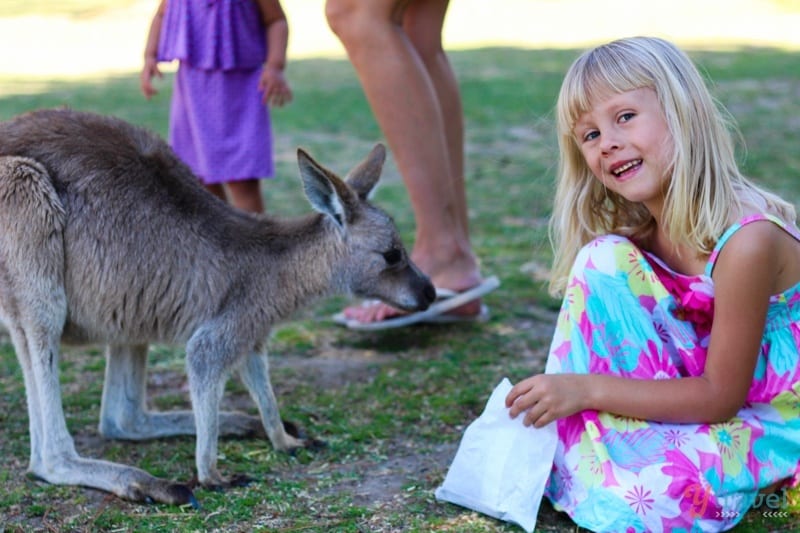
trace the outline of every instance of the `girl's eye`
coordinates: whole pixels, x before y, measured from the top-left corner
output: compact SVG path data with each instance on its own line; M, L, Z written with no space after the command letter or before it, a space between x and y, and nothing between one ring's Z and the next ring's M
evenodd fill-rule
M583 141L586 142L590 141L598 137L600 132L596 131L589 131L583 135Z
M389 266L397 265L402 259L402 251L398 249L394 248L387 251L382 254L384 259Z
M635 115L635 113L631 112L627 112L622 114L619 118L619 122L623 122L621 123L627 122L632 119Z

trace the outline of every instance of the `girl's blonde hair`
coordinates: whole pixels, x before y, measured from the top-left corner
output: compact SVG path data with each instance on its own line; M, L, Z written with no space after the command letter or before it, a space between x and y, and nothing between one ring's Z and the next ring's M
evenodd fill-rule
M583 157L573 131L577 119L605 97L640 88L652 88L656 93L673 140L672 173L665 199L662 224L672 242L687 245L701 256L708 255L725 229L744 212L745 205L773 213L790 222L796 221L793 206L750 182L739 170L735 160L732 133L736 131L733 122L721 106L714 100L697 69L687 55L666 40L649 37L633 37L614 41L583 53L572 65L565 76L557 102L557 126L560 155L556 195L550 225L550 238L555 253L550 283L551 295L563 294L572 264L580 248L599 235L614 233L640 240L646 239L656 227L656 222L643 204L630 202L605 188L592 174Z

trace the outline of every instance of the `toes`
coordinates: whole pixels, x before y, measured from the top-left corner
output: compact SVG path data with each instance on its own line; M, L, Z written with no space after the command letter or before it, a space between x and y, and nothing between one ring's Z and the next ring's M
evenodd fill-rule
M238 474L231 477L228 483L230 487L244 487L249 485L255 481L252 477L242 474Z
M307 438L303 439L302 446L298 447L291 448L287 450L292 457L296 456L299 450L306 450L314 452L319 451L326 449L329 445L325 441L313 438Z
M305 435L299 427L293 422L285 420L282 420L283 427L285 432L291 436L300 439L304 439Z
M382 321L405 313L389 305L378 300L366 300L359 306L348 307L343 312L345 317L350 320L354 320L361 323L369 323Z
M290 448L289 453L294 456L299 448L300 448L312 451L318 451L327 448L327 442L311 437L294 423L290 421L282 420L284 428L287 434L302 441L301 447Z
M314 438L306 439L305 448L312 451L320 451L326 449L328 446L327 442L319 439Z

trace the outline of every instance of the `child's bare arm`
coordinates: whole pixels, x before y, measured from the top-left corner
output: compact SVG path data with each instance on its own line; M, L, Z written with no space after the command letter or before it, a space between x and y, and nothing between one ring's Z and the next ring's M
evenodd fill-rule
M146 43L144 55L144 64L140 76L140 89L145 98L149 99L158 92L152 85L152 78L155 76L161 78L163 74L159 71L157 56L161 29L167 0L161 0L156 12L151 22Z
M279 0L258 0L258 2L266 29L267 55L258 88L263 92L263 100L270 105L281 106L291 101L292 95L290 87L284 73L286 63L289 30L287 20Z
M731 418L744 402L743 397L736 410L724 408L724 399L720 398L719 387L704 376L688 378L657 380L634 379L600 374L540 374L519 382L512 389L506 399L512 417L525 413L524 424L541 427L553 421L584 410L597 410L638 419L679 423L709 423L720 422Z

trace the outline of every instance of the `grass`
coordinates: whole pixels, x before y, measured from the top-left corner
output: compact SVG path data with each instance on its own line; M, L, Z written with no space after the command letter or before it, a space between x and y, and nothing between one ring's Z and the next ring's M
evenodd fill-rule
M499 275L504 285L487 298L493 317L487 324L455 327L422 327L409 331L357 334L334 327L325 319L345 302L332 297L303 312L275 332L271 344L274 384L284 415L329 444L325 450L285 456L258 440L222 440L220 466L228 473L247 473L258 482L222 493L198 490L202 510L128 503L92 490L46 485L24 475L28 459L27 415L21 375L8 342L0 342L0 484L0 531L186 531L517 531L513 527L434 500L433 491L441 482L466 425L478 415L493 387L506 375L514 381L542 369L557 304L530 273L551 260L545 233L557 155L551 112L562 75L577 51L501 49L461 51L451 55L463 90L472 235L485 272ZM745 146L740 162L747 173L800 206L800 123L800 59L797 54L762 48L719 52L691 52L714 82L714 92L740 123ZM344 174L381 137L348 62L335 60L305 60L292 63L290 73L297 99L288 107L274 112L278 177L263 184L268 210L288 215L308 211L297 176L295 148L303 145L321 162ZM69 349L62 356L62 381L67 422L81 453L137 465L163 477L187 481L193 474L193 438L179 438L136 444L100 440L96 431L103 367L101 349ZM30 109L62 105L116 115L165 134L170 87L168 75L159 97L148 103L138 94L136 73L125 76L88 80L41 82L0 76L0 120ZM181 350L158 345L152 348L150 384L153 405L162 410L187 406ZM408 244L413 238L413 221L404 189L391 159L374 200L390 210ZM792 491L786 516L776 518L756 509L747 514L737 532L791 531L800 528L798 493ZM542 531L576 530L571 521L543 503L537 528ZM225 399L228 406L251 410L241 386L231 382Z

